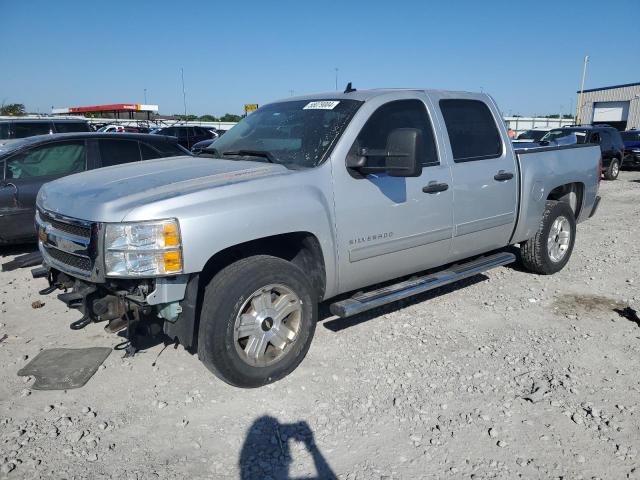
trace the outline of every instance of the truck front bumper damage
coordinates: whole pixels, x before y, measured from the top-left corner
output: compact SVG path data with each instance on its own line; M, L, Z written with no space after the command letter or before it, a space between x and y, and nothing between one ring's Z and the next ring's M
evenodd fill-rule
M70 324L70 329L81 329L93 322L108 322L104 330L116 332L125 328L131 333L132 327L153 334L162 331L188 348L195 346L195 337L194 333L197 296L198 275L183 275L150 279L111 279L103 283L97 283L75 277L45 264L33 270L31 275L35 278L46 278L49 283L48 287L39 292L44 295L52 293L56 290L63 290L56 296L70 308L78 310L83 316Z

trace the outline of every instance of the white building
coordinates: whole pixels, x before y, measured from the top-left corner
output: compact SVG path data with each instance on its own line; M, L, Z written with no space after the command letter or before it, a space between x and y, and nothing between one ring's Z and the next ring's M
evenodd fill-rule
M580 107L580 92L578 92L578 112L579 116L577 124L608 124L620 130L640 129L640 82L634 83L584 90L582 95L581 108Z

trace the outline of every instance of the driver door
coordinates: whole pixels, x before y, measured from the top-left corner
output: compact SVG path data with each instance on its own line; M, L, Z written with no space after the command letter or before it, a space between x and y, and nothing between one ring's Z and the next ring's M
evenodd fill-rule
M32 240L36 234L34 222L36 197L41 186L47 182L69 174L84 171L86 167L86 154L85 141L72 141L58 142L37 147L30 150L13 155L5 160L5 179L0 190L0 239L6 241Z
M373 151L386 150L389 134L396 129L409 128L420 130L421 145L418 150L423 173L416 177L391 177L385 171L363 174L346 167L344 158L334 165L336 218L338 235L339 277L339 291L344 292L419 271L446 263L452 238L453 224L451 175L448 167L442 163L438 153L432 122L424 100L411 98L384 103L371 114L358 135L348 155L352 155L363 149ZM385 157L368 157L367 166L384 166Z

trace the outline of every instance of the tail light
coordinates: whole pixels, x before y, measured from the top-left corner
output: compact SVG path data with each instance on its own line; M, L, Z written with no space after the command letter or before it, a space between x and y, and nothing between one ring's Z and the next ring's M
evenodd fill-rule
M602 181L603 167L602 157L599 158L598 173L598 182Z

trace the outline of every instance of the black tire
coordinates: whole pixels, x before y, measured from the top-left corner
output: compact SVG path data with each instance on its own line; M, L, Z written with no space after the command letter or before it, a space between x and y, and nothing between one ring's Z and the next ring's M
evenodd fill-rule
M317 319L317 299L305 274L298 267L280 258L264 255L257 255L237 261L217 273L205 288L200 318L198 337L198 356L205 366L221 379L234 386L246 388L259 387L278 380L292 372L300 363L306 355L315 331ZM284 286L296 294L300 301L301 311L297 336L293 342L285 347L276 363L264 366L249 365L242 357L242 352L238 351L234 337L236 318L242 308L254 293L267 286L276 284Z
M534 237L522 243L520 247L521 253L521 262L526 269L534 273L546 275L552 274L562 270L569 260L575 243L576 225L573 211L567 203L554 201L547 201L546 205L539 228ZM564 255L559 261L554 261L550 256L547 246L550 230L555 221L559 217L565 217L568 221L570 229L570 236L568 246Z
M604 178L607 180L616 180L619 174L620 167L620 163L619 159L615 158L613 158L608 168L605 170L604 174Z

